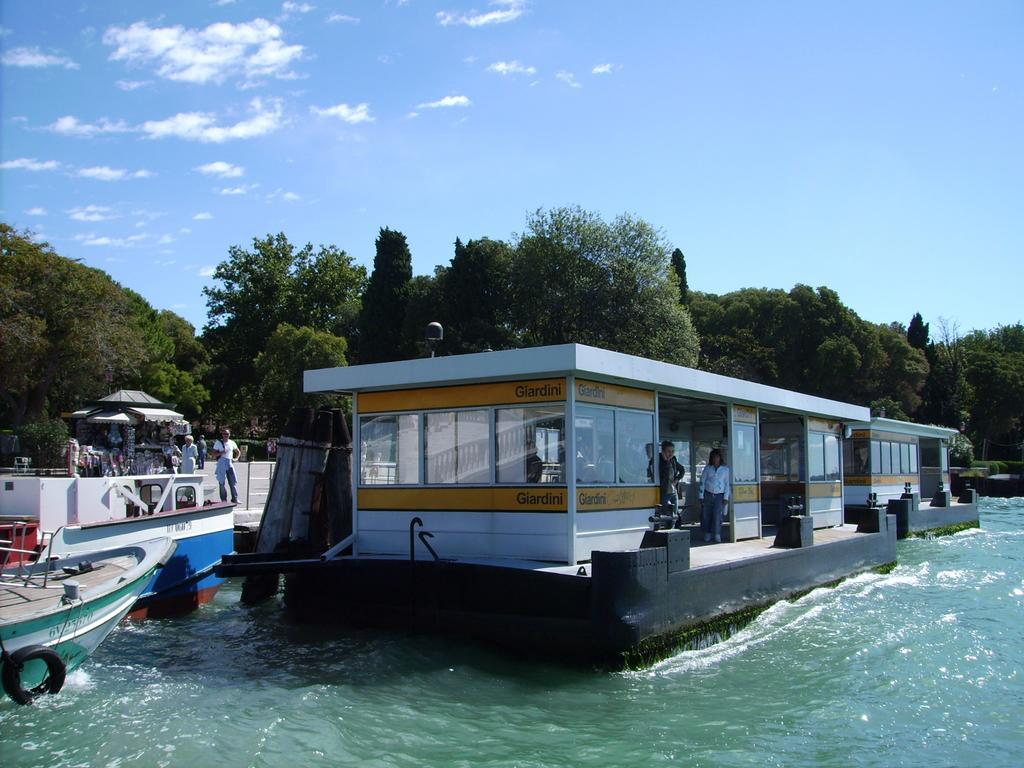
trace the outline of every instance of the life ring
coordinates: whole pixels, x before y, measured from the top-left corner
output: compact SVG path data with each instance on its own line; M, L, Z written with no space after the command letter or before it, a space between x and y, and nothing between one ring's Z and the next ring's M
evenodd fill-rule
M30 645L5 655L2 673L2 683L4 691L16 702L23 705L30 704L37 694L47 693L56 694L63 687L66 677L66 665L58 653L51 648L40 645ZM25 664L33 660L41 660L47 665L47 675L39 685L29 690L24 689L21 684L21 673Z

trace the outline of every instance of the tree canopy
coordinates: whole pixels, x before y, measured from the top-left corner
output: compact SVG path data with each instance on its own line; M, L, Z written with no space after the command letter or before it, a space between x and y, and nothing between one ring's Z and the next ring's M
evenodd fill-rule
M645 221L623 214L606 224L597 214L578 208L540 209L528 218L526 231L516 239L510 290L510 318L517 335L525 346L577 342L690 366L697 364L698 339L688 312L680 303L678 282L670 264L670 251L662 234Z
M411 256L405 236L400 232L386 228L382 228L376 241L376 251L373 270L366 287L362 311L359 321L359 362L364 363L379 362L398 359L402 356L403 344L403 330L409 295L409 283L412 278Z

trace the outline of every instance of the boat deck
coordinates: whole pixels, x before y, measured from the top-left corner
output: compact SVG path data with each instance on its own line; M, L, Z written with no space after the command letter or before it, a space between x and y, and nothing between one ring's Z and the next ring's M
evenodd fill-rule
M735 542L707 543L698 540L700 530L696 528L691 530L692 541L690 551L690 570L752 560L787 550L774 548L775 535ZM589 577L592 569L589 564L580 565L550 564L529 560L520 560L508 558L494 559L467 557L456 557L449 560L465 564L487 565ZM814 530L813 547L866 535L857 531L857 526L848 524L834 527ZM360 559L407 560L407 556L364 554L354 557L348 556L339 559Z
M129 555L125 555L96 562L93 570L79 574L67 574L59 570L49 574L46 587L43 587L43 576L41 572L32 578L26 586L24 578L6 571L0 578L0 624L17 621L26 617L46 610L51 604L55 605L59 603L64 594L64 581L76 581L84 591L113 579L119 574L126 572L137 564L137 559Z

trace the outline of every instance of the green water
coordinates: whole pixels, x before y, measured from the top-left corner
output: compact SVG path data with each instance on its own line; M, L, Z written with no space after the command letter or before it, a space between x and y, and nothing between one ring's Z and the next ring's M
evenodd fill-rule
M656 766L660 765L1021 766L1024 754L1024 499L984 501L981 529L939 539L906 541L899 545L900 566L888 575L863 575L772 608L727 642L678 656L638 673L589 672L521 662L469 645L433 638L325 631L287 625L277 605L248 610L238 605L238 586L227 584L212 605L185 619L121 625L59 694L28 708L0 702L0 766L282 766L331 765L390 766Z

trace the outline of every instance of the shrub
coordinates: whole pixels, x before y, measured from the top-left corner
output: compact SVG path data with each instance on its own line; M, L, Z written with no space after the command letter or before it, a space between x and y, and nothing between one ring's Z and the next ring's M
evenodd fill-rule
M951 463L955 466L973 466L974 454L973 445L969 439L963 434L954 434L950 440L950 457Z
M65 422L59 419L42 419L22 426L18 431L22 452L30 457L35 468L52 468L61 466L62 460L69 436L68 428Z

